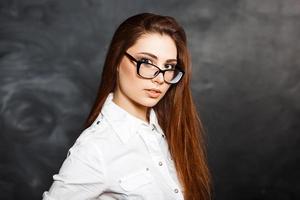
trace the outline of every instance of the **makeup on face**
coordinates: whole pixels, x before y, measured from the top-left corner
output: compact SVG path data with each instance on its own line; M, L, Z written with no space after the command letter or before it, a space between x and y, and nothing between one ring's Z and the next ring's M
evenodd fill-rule
M167 70L175 67L177 63L177 48L172 38L166 35L156 34L145 34L136 41L134 45L127 49L118 69L118 84L115 92L116 94L114 100L117 104L129 112L142 119L145 118L145 114L147 109L156 105L164 96L168 90L171 84L166 82L163 74L171 74ZM145 69L140 75L140 69ZM150 68L146 68L148 63Z
M152 62L150 63L157 65L158 62L157 61L162 59L157 58L159 57L154 54L149 52L140 52L136 53L138 61L139 60L141 60L146 59L150 61ZM177 63L177 59L175 58L173 59L168 59L163 62L164 64L164 66L169 65L173 66L174 67L175 67ZM161 69L165 69L166 68L162 68L160 66L157 66L161 68Z

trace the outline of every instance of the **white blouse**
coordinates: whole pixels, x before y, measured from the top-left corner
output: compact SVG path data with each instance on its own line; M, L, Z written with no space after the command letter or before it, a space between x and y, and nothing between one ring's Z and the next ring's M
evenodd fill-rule
M142 199L147 200L183 200L183 191L177 177L175 168L168 149L168 145L163 132L158 123L156 115L153 109L151 109L149 124L133 116L112 101L113 93L110 93L107 98L102 108L101 112L91 126L84 130L78 138L73 146L69 149L68 154L58 174L53 176L54 182L49 190L43 193L43 200L89 200L94 199L109 200L116 199L120 200L131 199L138 200Z

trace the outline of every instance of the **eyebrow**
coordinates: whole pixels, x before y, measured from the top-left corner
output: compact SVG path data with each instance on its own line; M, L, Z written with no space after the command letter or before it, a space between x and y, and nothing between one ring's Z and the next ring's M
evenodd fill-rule
M151 57L152 57L152 58L157 60L158 59L156 55L146 52L141 52L137 54L142 54L147 55ZM167 63L176 61L177 63L177 59L170 59L166 60Z

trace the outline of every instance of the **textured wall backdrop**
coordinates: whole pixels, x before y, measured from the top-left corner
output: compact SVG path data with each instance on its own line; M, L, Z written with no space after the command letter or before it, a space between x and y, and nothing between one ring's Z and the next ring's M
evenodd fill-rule
M300 199L300 148L300 2L296 0L209 0L187 1L176 0L168 1L147 1L59 0L0 0L0 170L0 200L41 199L42 192L49 189L53 174L57 173L70 147L78 136L94 100L106 51L114 30L121 21L134 14L147 11L174 16L184 27L188 35L193 64L192 91L207 132L209 162L214 176L215 200L289 200Z

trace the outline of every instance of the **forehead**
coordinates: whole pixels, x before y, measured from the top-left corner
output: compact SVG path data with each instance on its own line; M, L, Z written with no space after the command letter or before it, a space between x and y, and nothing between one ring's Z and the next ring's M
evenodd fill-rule
M176 45L173 39L169 36L165 34L153 33L149 33L142 35L136 42L133 46L131 46L128 50L133 53L145 52L150 53L155 55L160 59L162 60L175 59L177 58L177 50Z

